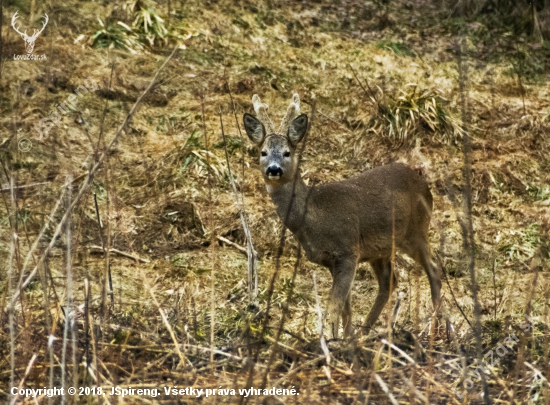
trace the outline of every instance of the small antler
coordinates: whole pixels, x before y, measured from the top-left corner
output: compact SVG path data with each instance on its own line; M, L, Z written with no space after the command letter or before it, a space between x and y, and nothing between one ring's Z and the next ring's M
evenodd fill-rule
M300 115L300 99L298 94L294 92L292 99L291 103L290 103L286 113L280 125L278 133L282 134L286 134L288 130L289 126L292 121L296 116Z
M14 15L12 17L11 24L14 29L18 34L24 38L28 37L25 29L25 32L21 32L19 29L20 25L18 26L14 25L16 24L16 20L18 16L18 11L16 11Z
M268 135L275 132L273 124L270 119L267 113L268 105L262 103L258 95L254 94L252 98L252 101L256 115L261 122L263 123L266 128Z

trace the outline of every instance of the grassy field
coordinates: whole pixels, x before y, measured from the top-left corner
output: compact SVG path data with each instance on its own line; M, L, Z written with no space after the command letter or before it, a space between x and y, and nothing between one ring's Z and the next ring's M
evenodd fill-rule
M542 5L464 0L456 5L445 0L304 2L276 1L65 1L5 0L2 7L0 107L0 400L24 404L58 404L63 397L9 395L12 388L84 387L80 395L66 397L68 403L105 404L239 403L278 404L464 404L503 403L550 404L550 329L550 97L550 19ZM257 92L278 124L293 93L301 95L302 111L314 116L300 168L308 185L345 179L388 162L403 162L424 173L435 199L429 240L443 268L443 306L438 329L434 322L428 279L407 256L397 255L395 262L400 284L373 331L367 334L360 329L379 288L369 265L361 265L353 287L354 339L327 341L319 330L332 281L328 270L306 260L290 231L285 233L258 169L258 153L242 129L242 113L253 112L251 98ZM25 44L10 23L17 10L22 31L40 27L47 12L49 21L32 51L48 60L14 60L14 55L26 55ZM258 295L252 300L249 293L247 240L243 217L257 255ZM158 397L149 392L98 396L97 387L110 394L112 387L158 390ZM205 390L198 392L164 393L175 387Z

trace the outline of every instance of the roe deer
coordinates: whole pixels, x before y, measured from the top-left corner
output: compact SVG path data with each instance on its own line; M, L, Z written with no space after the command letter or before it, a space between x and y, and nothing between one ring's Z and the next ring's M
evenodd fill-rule
M260 153L260 167L270 195L284 224L297 238L310 261L329 268L333 279L328 309L329 326L333 337L338 338L339 321L342 317L345 338L352 333L351 289L359 262L369 261L373 268L379 285L378 294L364 325L367 330L374 325L397 283L397 279L391 267L392 246L406 253L423 267L429 279L434 310L438 311L440 304L441 277L433 259L428 241L428 232L433 202L432 196L426 180L406 165L400 164L391 164L373 169L346 180L308 187L297 171L298 161L297 145L302 141L307 129L308 116L300 113L299 95L295 94L277 133L267 114L267 105L262 104L257 94L252 99L257 118L250 114L244 114L243 121L247 136L258 146Z

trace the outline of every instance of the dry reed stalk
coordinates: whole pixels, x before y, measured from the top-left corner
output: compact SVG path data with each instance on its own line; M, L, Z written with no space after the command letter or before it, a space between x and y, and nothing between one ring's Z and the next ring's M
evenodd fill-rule
M110 163L109 154L105 153L104 166L105 182L104 180L106 219L107 223L106 232L107 239L105 243L102 241L105 246L103 276L102 274L101 296L100 315L103 322L106 322L108 315L107 297L110 297L111 306L110 309L114 308L114 297L112 285L111 268L111 255L110 257L112 238L112 221L110 220L111 214L111 194L110 174L111 170ZM96 206L98 218L99 216L99 211ZM101 219L99 219L99 223L101 224Z
M363 84L358 77L358 76L351 63L348 65L354 77L367 98L373 105L375 105L379 106L379 102L374 98L375 93L368 83L368 80L365 79L365 83L368 89L368 92L367 90L363 85Z
M454 290L451 285L449 279L444 263L439 259L439 265L441 268L442 273L448 287L454 303L457 308L473 332L474 332L474 327L470 321L462 308L459 303L455 295ZM459 204L453 190L453 187L451 181L452 177L450 173L447 173L448 194L447 195L452 203L453 205L453 209L458 212L459 210ZM440 234L440 248L442 252L444 251L445 241L445 237L444 230L442 227ZM466 225L462 219L457 215L458 221L464 235L466 231Z
M106 98L104 105L102 115L100 121L100 125L97 143L94 153L94 161L97 161L99 157L99 153L101 145L102 137L104 133L104 127L106 116L108 109L109 100ZM115 65L114 60L111 64L110 76L109 81L109 89L111 89L113 80L114 70ZM92 147L93 149L93 144Z
M493 307L494 313L494 320L497 320L497 302L496 281L496 270L497 262L496 258L494 259L493 260L493 266L491 267L492 271L493 291L493 295L494 303Z
M102 244L101 248L103 252L106 263L108 274L107 276L109 281L109 293L112 305L114 305L114 295L113 291L111 270L110 261L107 257L107 250L104 239L103 234L103 224L100 217L100 213L96 193L93 193L94 204L95 208L98 225L98 229L100 237L101 244ZM113 252L113 249L111 248L108 253ZM106 191L108 195L108 190L106 190ZM94 249L94 246L90 247ZM129 256L132 258L134 256ZM107 223L110 224L110 221ZM110 227L110 225L107 226Z
M397 370L397 372L400 376L401 380L405 382L409 388L409 390L413 392L415 394L410 396L410 400L413 405L415 403L415 399L417 398L421 401L424 401L425 403L429 403L428 399L418 390L416 386L412 381L413 380L408 379L405 375L401 370Z
M34 253L43 237L48 230L50 226L50 224L53 220L55 215L61 206L68 186L68 184L66 184L62 187L60 196L57 201L49 215L46 223L43 225L39 234L30 248L25 258L22 269L20 277L18 284L23 286L23 276L31 258L34 259Z
M0 27L3 27L3 12L4 0L0 0ZM3 55L3 37L2 30L0 30L0 55ZM0 83L2 79L3 65L3 57L0 57ZM3 100L2 88L0 85L0 100ZM2 104L0 101L0 111L2 111Z
M544 288L544 306L543 319L542 321L544 325L549 325L550 296L550 281L547 277ZM546 333L544 337L543 348L543 358L547 359L550 358L550 333ZM546 362L543 366L543 370L546 375L550 375L550 362ZM545 394L550 396L550 390Z
M257 253L255 252L252 241L251 234L248 227L244 229L247 240L248 270L249 272L249 295L251 296L250 303L257 306L258 284ZM237 128L242 142L241 151L242 155L241 168L241 203L244 221L247 222L246 219L247 218L245 206L244 191L246 182L245 169L245 139L242 133L234 102L227 75L224 68L224 76L226 81L227 87L231 102L232 110ZM224 146L225 144L225 136L224 138Z
M175 333L169 322L164 310L161 307L155 295L153 290L153 286L150 286L145 275L141 269L141 276L144 281L144 284L150 295L153 301L153 302L160 314L163 322L169 333L172 340L174 344L174 348L180 359L180 365L183 367L184 364L189 363L190 366L193 367L192 363L188 360L184 353L180 349L180 345L177 340Z
M67 261L66 276L65 311L63 336L62 345L61 368L61 387L65 392L66 386L66 357L67 343L69 328L72 330L72 336L74 339L73 319L74 315L73 300L73 285L71 263L71 217L70 214L67 220L65 233L66 239ZM70 175L67 180L68 187L67 198L67 209L69 209L71 205L72 190L70 185L72 181L72 177ZM62 404L66 404L66 396L61 397ZM74 345L73 347L73 358L74 356ZM73 338L73 345L75 343Z
M219 113L220 125L224 146L226 162L230 181L236 202L239 208L239 214L247 242L248 272L249 305L257 305L258 284L257 255L254 249L250 229L247 222L244 201L244 196L238 193L231 169L230 164L225 133L224 130L221 108L220 108Z
M8 293L10 297L13 294L14 262L17 235L15 226L17 219L17 209L15 201L13 178L9 175L10 189L11 187L10 197L12 217L10 221L11 226L10 250L7 275L8 283ZM14 305L10 303L8 307L8 317L10 341L10 387L15 386L15 332L14 309Z
M530 325L528 329L520 334L520 338L519 347L516 364L514 371L514 382L521 378L521 391L525 392L526 377L525 362L525 349L529 335L533 336L532 329L534 325ZM524 313L528 323L532 321L528 318L531 314L532 306L532 302L536 292L536 288L539 275L539 267L536 260L532 260L531 270L534 274L528 289L529 292L526 298ZM510 402L512 404L518 392L516 383L514 384L512 390L512 394Z
M29 362L25 370L24 374L19 383L17 387L18 389L16 395L12 397L11 402L10 400L10 405L15 405L19 396L19 390L22 389L29 374L39 354L35 353L34 353Z
M476 346L476 357L478 362L481 363L483 354L482 352L481 319L481 307L478 296L478 285L476 277L475 236L473 224L472 209L472 147L471 136L469 130L471 119L471 115L469 93L469 80L468 57L464 52L467 48L465 23L463 23L460 41L457 45L457 61L459 77L460 103L464 129L463 142L463 153L464 159L463 174L464 178L463 197L465 220L465 227L463 227L463 246L469 260L469 271L472 296L474 303L475 326L474 331ZM484 373L480 373L484 392L483 398L485 405L491 405L491 400L489 390Z
M262 382L261 389L265 388L267 384L268 374L270 368L273 363L278 352L279 347L281 344L279 341L284 328L284 324L288 315L289 311L289 307L287 303L283 306L283 311L279 325L276 331L276 336L273 340L276 344L272 347L270 355L267 362L266 368L266 372L262 378ZM291 299L292 295L294 292L294 288L296 276L299 268L302 256L302 251L300 243L298 247L297 257L295 263L292 277L290 285L290 289L287 296L287 302Z
M377 373L373 372L373 375L375 379L392 404L393 405L399 405L399 403L395 398L391 392L387 385Z
M86 371L89 376L99 385L100 382L95 374L98 369L98 342L96 338L94 330L95 326L91 320L90 301L91 287L88 279L86 278L84 281L84 289L86 298L85 305L85 310L87 330L90 334L89 338L91 341L91 345L93 352L93 356L90 360L89 356L89 352L87 353L86 364L87 364Z
M312 359L305 362L299 366L291 370L286 374L274 383L273 387L276 387L280 385L284 382L289 378L296 374L300 371L309 366L318 363L319 361L326 360L326 355L324 354Z
M47 273L45 266L42 266L39 273L43 291L43 300L44 316L46 325L46 329L49 337L54 336L52 316L49 310L50 306L50 302L49 293ZM49 371L49 388L53 388L54 365L54 361L53 346L47 343L46 350L48 355ZM53 396L48 399L48 404L51 405L53 402Z
M77 320L76 322L78 308L75 304L75 293L73 290L72 297L73 302L72 305L71 330L70 328L71 336L71 359L73 368L72 373L72 387L79 387L79 361L77 361ZM72 253L68 256L68 260L70 260L71 272L72 274L72 265L74 261L74 255L78 250L81 235L82 235L82 222L83 216L81 210L81 214L78 219L78 224L74 233L71 244L72 246ZM74 184L74 180L70 185L70 192L72 197L72 184Z
M215 242L215 229L213 215L212 178L210 160L209 140L207 132L205 117L205 109L204 94L202 89L200 93L201 110L201 114L203 134L206 153L207 176L208 192L209 220L210 232L210 244L209 248L211 257L211 280L210 313L210 363L212 366L212 372L214 372L214 343L215 321L216 306L215 295L215 290L216 264L214 248Z
M132 117L136 112L144 97L151 90L157 79L160 73L172 58L179 48L177 46L156 72L148 87L142 93L136 101L117 130L113 138L89 170L88 175L81 186L70 207L64 214L56 228L50 242L34 268L24 281L19 283L18 288L11 297L9 305L13 305L19 296L21 290L22 292L34 278L38 270L38 267L43 264L46 257L52 249L56 239L60 234L68 218L69 214L78 204L91 183L93 177L95 173L101 166L107 154L118 140L121 134Z
M224 67L224 77L226 84L228 93L230 97L233 115L234 115L235 121L242 143L241 152L242 152L241 171L242 182L241 191L242 198L244 207L244 193L245 179L246 181L245 174L245 139L242 133L239 120L237 114L233 97L230 86L229 81L226 70Z
M84 329L84 344L82 356L86 362L86 371L90 364L90 321L89 298L89 282L87 276L84 279L84 319L83 323ZM87 383L86 374L83 379L83 383Z

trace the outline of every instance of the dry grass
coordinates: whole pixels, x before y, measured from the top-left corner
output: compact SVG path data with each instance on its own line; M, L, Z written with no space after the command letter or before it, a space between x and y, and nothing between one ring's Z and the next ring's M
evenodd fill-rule
M412 141L427 134L432 143L457 144L464 132L461 120L451 116L445 107L446 100L434 91L427 89L418 89L416 84L408 84L406 91L400 89L398 95L393 97L386 95L380 90L381 95L371 99L377 106L377 112L372 117L368 124L371 130L380 136L388 139L392 145L399 147L406 143L413 144Z
M458 145L462 141L453 21L428 1L419 22L412 23L406 3L377 7L369 2L338 8L327 1L303 6L284 2L273 9L259 4L156 2L154 9L168 32L149 33L136 16L118 12L114 4L80 3L75 12L71 2L61 5L58 33L46 30L37 43L37 53L47 53L52 64L5 61L0 82L0 187L0 398L7 399L10 384L32 388L61 385L61 367L66 365L66 386L181 387L209 388L296 387L301 395L252 397L252 403L354 404L405 403L484 403L472 394L459 401L466 369L475 370L475 337L456 304L473 323L474 307L460 225L464 158ZM431 242L445 268L449 284L444 283L445 315L454 327L454 335L431 334L431 303L427 281L406 257L397 257L402 302L396 327L388 333L389 304L375 331L352 342L329 342L330 363L320 347L313 273L324 306L331 283L329 272L305 260L296 265L297 242L288 234L279 267L275 268L282 227L256 168L256 151L242 138L234 118L226 78L239 116L251 109L251 94L260 93L276 117L294 91L300 93L306 107L317 100L316 122L308 140L302 170L309 184L346 178L364 170L399 159L422 169L430 182L434 198ZM547 87L538 82L508 76L507 49L501 42L491 51L500 56L487 61L482 51L470 54L473 214L477 276L481 314L483 353L493 350L511 333L524 331L526 311L532 317L531 328L486 376L492 402L545 404L550 400L547 359L550 349L548 328L550 197ZM222 108L228 156L238 192L243 194L247 218L259 259L259 293L257 305L249 305L246 254L216 238L221 236L245 248L246 239L228 174L217 111ZM71 113L41 141L35 140L32 127L90 75L101 87L79 102L80 113ZM121 21L136 30L130 51L90 46L98 32L98 16L109 29ZM376 282L368 266L361 266L353 290L354 323L361 324L376 294ZM116 143L106 150L134 102L142 94L171 50L164 43L185 45L163 71ZM85 181L81 201L71 213L71 238L61 226L58 239L53 234L67 210L67 176L72 176L72 202ZM111 403L174 403L175 396L108 398ZM7 25L2 30L5 52L22 53L22 42ZM150 261L142 264L112 252L105 256L90 246L99 246L104 245ZM34 278L20 292L16 286L29 275L50 243L52 248ZM203 403L242 403L238 396L204 398ZM17 146L22 136L31 139L33 149L23 153ZM104 151L105 159L92 179L87 173ZM101 238L92 193L96 194L104 232ZM75 403L96 403L98 398L87 396L70 399ZM76 334L76 363L72 361L71 330ZM26 257L42 231L35 254ZM72 290L67 289L67 270L72 273ZM205 115L201 110L200 93L205 95ZM268 297L269 285L275 274L273 295ZM471 393L483 389L478 378ZM535 57L547 60L542 48ZM63 20L71 15L74 27ZM479 43L473 31L470 43ZM7 304L20 293L12 308ZM272 307L266 317L268 299Z

